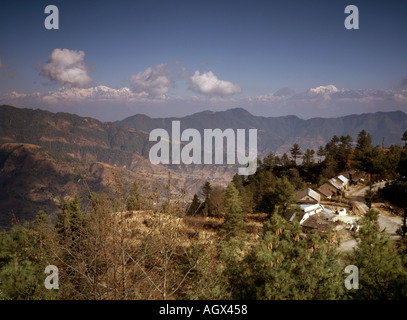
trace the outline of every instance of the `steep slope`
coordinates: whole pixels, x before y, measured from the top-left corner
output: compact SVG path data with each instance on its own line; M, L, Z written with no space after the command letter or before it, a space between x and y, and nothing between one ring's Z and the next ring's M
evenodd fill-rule
M41 209L51 213L56 211L59 199L64 196L72 196L78 189L75 180L77 180L77 175L69 164L61 160L57 160L52 157L42 148L38 146L29 144L8 143L0 146L0 226L9 226L12 218L16 218L19 220L31 220L37 211Z
M142 188L149 190L156 189L166 196L165 187L168 180L168 168L161 166L152 165L149 160L135 155L133 161L133 171L99 162L81 162L65 156L51 152L44 148L33 144L13 143L0 144L0 229L9 227L14 219L21 221L31 221L39 210L43 210L50 215L51 219L55 219L59 211L58 204L63 197L72 198L77 195L84 199L83 206L87 205L86 199L90 191L94 192L111 191L115 188L115 177L119 178L125 189L129 189L133 182L137 181ZM187 174L180 175L175 172L172 173L172 182L175 192L180 192L184 187L195 193L204 182L201 177L190 171L186 171ZM216 175L211 167L211 174L214 179L221 177L230 180L231 176L220 172Z
M124 128L111 123L104 123L94 119L80 117L76 115L65 113L53 113L41 110L25 109L20 109L4 105L0 107L0 143L13 142L29 143L43 146L53 151L70 155L75 158L82 161L100 161L120 165L128 165L131 161L131 155L136 154L142 156L148 154L147 148L148 140L146 133L134 129Z

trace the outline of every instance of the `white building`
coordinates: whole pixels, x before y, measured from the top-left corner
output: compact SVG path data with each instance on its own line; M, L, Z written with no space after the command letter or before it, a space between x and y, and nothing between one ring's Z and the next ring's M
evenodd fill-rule
M336 178L342 182L342 188L344 189L348 188L349 184L349 180L345 177L342 175L340 175Z

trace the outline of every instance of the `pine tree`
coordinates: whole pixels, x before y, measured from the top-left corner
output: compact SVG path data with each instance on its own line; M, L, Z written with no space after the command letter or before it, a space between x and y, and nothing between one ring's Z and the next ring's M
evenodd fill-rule
M273 153L270 153L269 155L264 158L262 163L261 168L265 170L271 170L278 164L280 160L278 157L273 155Z
M219 262L218 246L213 243L206 243L204 244L197 244L190 247L189 250L194 251L192 255L195 259L199 259L199 263L197 263L193 273L192 273L189 285L187 290L182 298L185 298L189 300L226 300L231 299L229 287L227 282L227 278L224 273L224 268Z
M220 253L219 256L220 260L224 265L223 275L229 285L224 290L227 292L233 292L233 281L229 281L239 276L241 271L239 261L242 260L245 247L246 227L242 214L241 203L238 192L233 183L231 183L227 186L224 202L224 207L226 211L225 220L221 226L220 235L223 237L219 244L219 249Z
M407 147L407 132L406 130L403 134L402 138L401 139L403 142L404 140L405 146L403 147Z
M289 182L294 188L296 190L304 189L305 185L298 169L296 168L290 168L289 170L285 171L281 178L286 177Z
M202 188L202 192L205 198L202 212L204 216L209 216L212 214L213 208L213 204L211 200L211 196L213 189L209 181L207 181Z
M362 150L355 155L356 162L355 167L369 174L370 176L370 190L372 187L373 179L373 174L379 174L384 172L385 168L385 164L383 151L377 146L372 148L366 148Z
M371 209L371 205L376 195L376 192L372 190L367 190L364 197L365 199L366 204L369 209Z
M310 149L307 149L304 154L303 157L303 163L301 163L305 166L309 166L314 163L314 157L315 151Z
M244 180L242 176L236 173L232 178L232 181L234 185L238 190L243 187Z
M396 170L399 174L400 175L400 179L403 180L407 181L407 148L406 146L403 150L400 155L400 159Z
M290 222L277 215L273 215L264 227L264 237L250 252L241 263L237 266L238 270L234 274L230 274L230 281L234 299L254 299L258 300L281 299L339 299L343 293L343 284L342 271L338 263L339 255L336 242L330 242L331 238L322 239L316 232L306 235L302 233L301 227L297 221Z
M407 290L407 276L406 271L403 267L401 257L398 253L393 243L389 238L388 234L383 230L379 230L378 217L378 211L371 209L366 214L360 221L360 228L356 238L358 243L357 247L348 259L349 263L358 267L359 271L359 289L349 293L352 298L357 299L378 299L382 300L406 298Z
M190 215L195 215L199 214L199 213L202 208L202 203L198 196L195 194L194 193L193 199L187 211L187 214Z
M291 162L287 154L285 153L284 153L281 159L281 161L282 165L286 167L291 166Z
M244 186L245 182L245 181L241 175L237 174L235 174L232 179L232 181L239 193L239 196L241 200L241 207L243 212L245 213L249 213L253 212L254 204L253 194L250 190L250 188Z
M402 158L404 154L403 150L404 149L399 146L391 145L389 150L385 156L384 161L384 170L383 170L387 178L391 179L391 180L395 179L399 177L398 171L398 167Z
M345 135L347 136L341 136L339 140L341 144L338 147L338 159L337 157L338 165L338 171L342 171L350 168L350 163L352 152L352 142L353 140L350 135Z
M30 300L53 299L57 298L59 293L58 290L49 290L45 288L44 283L46 276L44 272L47 265L52 264L48 257L47 253L40 241L40 234L36 229L30 228L28 224L23 225L15 225L9 232L0 232L0 300ZM45 224L43 213L41 213L36 217L39 217L36 224L37 228L40 224Z
M59 205L60 212L57 218L56 224L55 226L56 230L60 233L67 233L65 232L73 233L78 230L85 220L85 216L81 210L81 201L79 197L75 196L73 200L62 199Z
M222 231L226 235L226 239L228 239L243 235L245 232L246 225L245 224L242 215L241 201L239 197L239 193L232 182L227 186L224 202L224 207L226 211L225 219L221 227Z
M317 162L321 162L322 157L325 157L326 155L325 148L322 146L321 146L318 148L317 155L319 157L319 161Z
M259 205L259 208L270 215L272 215L276 210L280 213L285 213L291 204L292 204L296 201L294 188L287 178L284 176L278 179L276 184L274 188L270 188L263 196Z
M294 144L292 148L290 149L291 157L292 155L294 165L298 164L297 163L297 159L301 154L302 156L302 153L298 144Z
M371 135L364 130L363 130L358 134L357 141L356 150L360 150L361 151L371 148L372 138L371 140Z
M131 189L129 197L128 197L126 206L127 210L131 211L136 210L140 210L141 208L141 197L139 189L139 186L137 182L134 182Z
M43 210L39 210L37 213L37 214L33 223L35 227L43 226L44 225L48 225L50 224L50 220L48 216Z

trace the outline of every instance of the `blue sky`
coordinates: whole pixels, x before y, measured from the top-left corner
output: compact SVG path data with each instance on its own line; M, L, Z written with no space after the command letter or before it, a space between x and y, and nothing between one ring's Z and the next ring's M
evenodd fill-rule
M318 116L329 117L356 113L395 110L407 111L407 3L400 1L270 1L194 1L158 0L134 1L3 1L0 14L0 102L17 106L70 112L111 121L138 113L144 113L154 117L185 115L204 110L223 110L232 107L242 107L257 115L272 116L295 114L303 118ZM60 30L46 30L44 26L44 9L51 3L59 8ZM360 30L345 30L345 7L350 4L356 5L359 10ZM75 70L75 81L71 76Z

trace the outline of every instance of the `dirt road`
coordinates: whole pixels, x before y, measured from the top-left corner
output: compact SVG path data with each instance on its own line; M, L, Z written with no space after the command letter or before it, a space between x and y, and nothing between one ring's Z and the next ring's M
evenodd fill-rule
M389 234L391 239L396 239L401 237L395 233L400 227L402 222L401 217L387 212L372 204L373 207L379 211L378 221L381 229L385 229L388 234ZM360 208L365 212L367 212L368 208L364 200L364 195L369 188L369 187L352 186L347 193L347 197L351 200ZM381 182L373 185L373 190L377 190L379 187L381 188L385 186L385 182Z
M379 211L378 221L380 228L385 230L389 235L391 240L395 240L401 237L396 232L400 227L403 219L399 216L392 214L381 209L379 205L376 206L373 202L372 206ZM361 212L365 213L369 210L364 200L364 196L369 187L363 186L357 185L359 186L352 186L346 193L346 197L351 200L354 204ZM354 239L348 239L341 243L340 249L344 251L351 251L357 244ZM373 189L376 190L380 187L384 187L385 182L381 182L373 185Z

